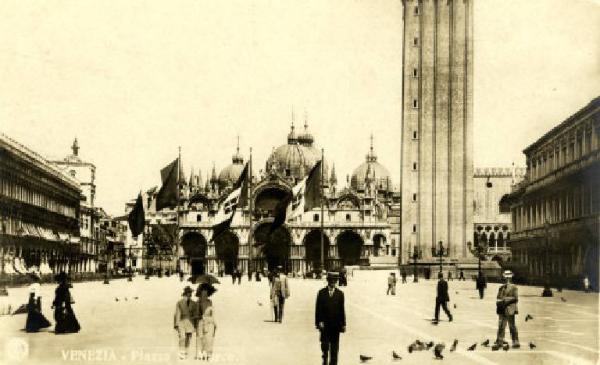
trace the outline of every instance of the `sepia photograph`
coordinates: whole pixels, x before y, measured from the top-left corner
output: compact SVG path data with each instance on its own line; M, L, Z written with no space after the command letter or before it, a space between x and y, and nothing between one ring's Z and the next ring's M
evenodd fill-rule
M134 0L40 1L0 0L0 364L67 365L86 364L379 365L383 364L600 365L600 0Z

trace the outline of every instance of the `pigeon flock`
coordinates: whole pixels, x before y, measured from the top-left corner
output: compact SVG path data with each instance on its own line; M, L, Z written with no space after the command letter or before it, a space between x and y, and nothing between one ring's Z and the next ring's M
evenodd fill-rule
M443 360L444 358L443 352L446 348L446 344L442 342L437 344L433 341L426 342L418 339L409 345L407 350L409 354L420 351L428 351L433 348L433 353L436 360ZM365 363L373 359L375 357L365 354L360 354L359 359L361 363ZM392 353L392 360L397 361L402 360L402 356L397 351L393 350ZM459 343L458 339L454 339L449 350L451 352L455 352ZM507 341L505 341L500 348L504 351L509 351L510 347ZM475 343L468 347L466 351L475 351L479 343ZM481 344L481 346L488 348L490 347L490 339L486 339ZM534 350L537 347L535 343L529 341L529 346L530 350ZM492 347L492 351L497 351L497 348ZM527 315L531 320L534 317Z

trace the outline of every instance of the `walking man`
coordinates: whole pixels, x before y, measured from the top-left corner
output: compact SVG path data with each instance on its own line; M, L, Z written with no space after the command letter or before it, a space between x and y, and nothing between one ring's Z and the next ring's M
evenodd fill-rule
M315 314L315 326L320 332L320 337L323 365L336 365L338 356L339 346L339 334L345 332L346 324L344 302L344 295L342 291L336 288L336 283L338 279L338 274L331 272L327 274L327 286L319 291L317 296Z
M200 313L196 302L192 300L191 301L192 291L191 287L185 286L182 297L176 304L174 319L174 329L178 332L179 340L179 358L184 359L187 357L192 335L196 331L195 324L200 317Z
M290 297L289 287L287 277L284 273L282 266L278 266L274 274L271 290L271 298L274 304L275 317L275 321L281 323L283 317L285 300Z
M388 278L388 287L386 295L389 295L391 291L392 296L393 295L397 294L395 293L397 280L395 274L396 273L391 272Z
M487 281L483 273L481 272L479 272L476 283L476 287L479 292L480 299L483 299L484 297L484 292L487 286Z
M511 282L513 274L510 270L506 270L503 274L506 283L500 287L498 292L496 304L497 308L497 312L499 319L497 338L492 350L496 351L497 350L504 345L504 340L506 324L508 323L512 341L512 348L520 348L517 330L515 320L515 316L518 312L517 304L518 302L518 288Z
M436 300L435 313L435 317L432 323L437 325L439 322L439 311L441 306L444 311L449 318L449 322L453 322L453 318L447 306L447 302L449 302L448 283L444 280L442 272L439 272L438 275L437 293Z
M403 268L401 272L402 281L403 285L405 283L407 283L407 274L405 270Z

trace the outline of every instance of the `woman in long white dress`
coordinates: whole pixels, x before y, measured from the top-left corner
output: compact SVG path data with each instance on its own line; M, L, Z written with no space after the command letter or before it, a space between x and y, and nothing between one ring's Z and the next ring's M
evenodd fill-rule
M201 318L197 326L196 333L196 346L197 358L201 360L209 360L213 352L213 347L216 330L216 325L213 304L209 297L216 292L216 288L210 284L206 283L201 283L198 288L196 294L199 298L198 304L200 309L200 314Z

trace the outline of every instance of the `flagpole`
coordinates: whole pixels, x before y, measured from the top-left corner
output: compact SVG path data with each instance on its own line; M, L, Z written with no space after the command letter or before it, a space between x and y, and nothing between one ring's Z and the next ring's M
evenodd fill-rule
M324 170L324 149L322 148L321 168L320 181L321 208L320 231L320 237L321 259L321 265L324 271L326 267L325 262L324 256L325 258L324 247L324 205L325 201L324 196L323 176Z
M177 233L175 241L176 241L176 251L175 255L176 261L176 272L179 273L181 269L180 265L179 248L179 235L178 233L180 225L179 217L180 209L180 187L181 165L181 146L178 146L178 160L177 167L178 165L177 178L177 186L176 195L177 199L176 208L176 221L177 227L176 231Z
M252 193L252 147L250 147L249 161L248 172L249 176L248 177L248 197L249 219L248 247L248 271L249 275L253 275L251 269L255 266L253 262L252 247L252 238L253 220L252 214L253 210Z

